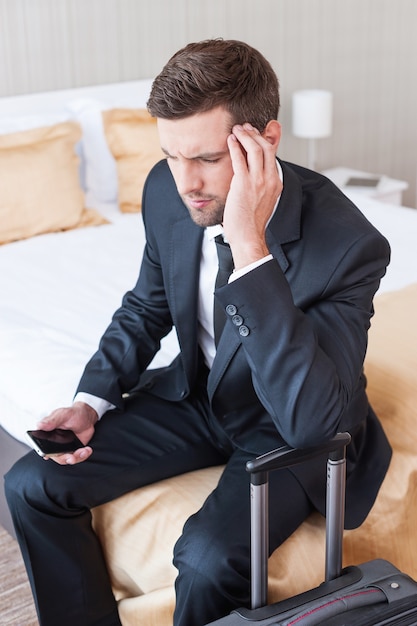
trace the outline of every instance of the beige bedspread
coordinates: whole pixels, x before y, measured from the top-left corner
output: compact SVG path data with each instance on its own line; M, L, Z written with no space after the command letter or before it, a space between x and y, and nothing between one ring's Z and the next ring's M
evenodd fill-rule
M373 319L365 368L368 379L369 397L383 424L394 450L392 462L376 502L368 518L360 528L344 534L344 565L354 564L378 557L385 558L413 577L417 578L417 424L417 284L399 291L377 296L375 303L376 314ZM187 517L200 507L206 496L215 485L222 468L211 468L171 479L140 489L94 511L94 524L104 546L123 626L172 626L175 570L171 562L173 546ZM324 575L324 518L315 513L270 558L270 601L285 598L322 582Z

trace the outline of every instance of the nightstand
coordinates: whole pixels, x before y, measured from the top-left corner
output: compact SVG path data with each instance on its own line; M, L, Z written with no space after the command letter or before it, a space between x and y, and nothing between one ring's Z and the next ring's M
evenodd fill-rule
M393 179L383 175L378 175L365 172L344 167L337 167L322 171L322 173L336 184L343 192L348 194L349 190L356 193L360 193L379 200L386 203L400 205L402 204L402 194L409 186L407 182Z

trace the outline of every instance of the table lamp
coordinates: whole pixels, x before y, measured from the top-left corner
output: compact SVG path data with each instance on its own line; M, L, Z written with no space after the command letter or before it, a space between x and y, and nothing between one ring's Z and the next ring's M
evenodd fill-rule
M308 155L307 164L310 169L315 169L316 155L315 139L327 137L331 136L332 124L333 94L329 91L316 89L295 91L293 94L292 101L292 133L297 137L308 139Z

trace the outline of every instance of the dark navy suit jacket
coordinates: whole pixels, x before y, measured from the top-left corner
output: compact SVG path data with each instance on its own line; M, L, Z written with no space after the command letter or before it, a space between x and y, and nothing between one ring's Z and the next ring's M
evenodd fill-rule
M385 239L332 183L321 175L282 161L284 187L277 210L267 229L267 242L274 259L216 291L216 296L230 313L206 384L213 413L236 445L258 455L285 442L297 448L319 443L346 429L354 436L348 449L346 526L360 525L372 505L389 464L391 451L381 426L368 402L363 367L374 296L389 261L389 245ZM147 241L137 284L126 296L101 341L99 349L87 365L78 389L105 398L118 407L123 407L122 395L143 384L154 394L175 401L186 398L198 381L201 355L198 345L197 302L200 258L203 229L194 224L180 198L166 162L162 160L150 173L143 193L143 215ZM178 335L181 353L169 367L142 376L160 344L174 324ZM324 471L321 460L293 470L319 510L324 511L324 486L317 473Z

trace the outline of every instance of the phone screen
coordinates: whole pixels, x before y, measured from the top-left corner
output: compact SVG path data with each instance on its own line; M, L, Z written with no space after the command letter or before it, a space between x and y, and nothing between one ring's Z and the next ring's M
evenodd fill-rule
M36 452L42 456L54 455L68 452L72 452L78 448L84 447L84 445L71 430L60 429L56 429L51 431L35 430L27 431L27 434L29 442Z

